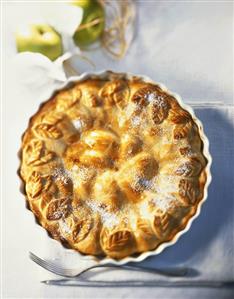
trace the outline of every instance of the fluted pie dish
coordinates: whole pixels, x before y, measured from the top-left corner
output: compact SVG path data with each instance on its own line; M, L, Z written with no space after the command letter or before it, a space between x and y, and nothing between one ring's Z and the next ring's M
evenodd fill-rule
M195 116L191 108L185 106L177 95L171 93L163 86L145 77L107 71L99 73L87 74L72 79L60 90L55 92L50 99L41 105L37 113L31 118L27 129L22 138L20 173L28 206L34 214L41 226L45 228L51 237L60 241L63 245L85 255L108 257L118 260L141 260L147 256L161 252L166 246L174 244L180 235L190 228L192 220L198 216L201 205L207 197L207 188L211 179L210 172L211 158L208 149L208 141L204 134L201 123Z

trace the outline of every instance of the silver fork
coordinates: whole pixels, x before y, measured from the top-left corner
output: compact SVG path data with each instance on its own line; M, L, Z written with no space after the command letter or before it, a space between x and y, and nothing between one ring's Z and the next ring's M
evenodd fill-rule
M187 275L188 273L193 271L193 269L185 267L169 267L171 268L166 267L162 267L155 269L143 267L135 265L118 265L110 263L102 264L97 264L93 265L81 270L65 268L62 267L57 265L53 262L45 260L37 256L33 253L29 252L29 258L43 268L57 275L71 278L78 277L82 274L92 269L97 268L103 268L107 267L112 268L118 268L136 271L140 271L167 276L172 276L179 277Z

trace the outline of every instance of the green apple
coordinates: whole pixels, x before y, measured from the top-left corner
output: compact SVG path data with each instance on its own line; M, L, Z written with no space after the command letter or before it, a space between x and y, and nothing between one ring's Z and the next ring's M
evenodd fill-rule
M78 6L79 6L84 9L84 10L89 8L90 7L91 7L93 2L96 2L96 0L74 0L70 2L72 3L71 4Z
M103 32L105 25L105 12L103 7L95 0L77 0L72 2L73 6L74 5L80 6L83 10L83 17L82 21L80 25L76 31L73 37L76 44L80 47L84 47L89 45L96 41L101 35ZM88 23L95 21L96 19L100 19L100 22L91 26L88 26ZM87 27L84 26L87 24Z
M25 28L17 31L16 36L16 40L17 48L18 52L23 52L27 51L40 53L46 56L53 61L63 54L63 50L61 37L51 26L44 24L32 24Z

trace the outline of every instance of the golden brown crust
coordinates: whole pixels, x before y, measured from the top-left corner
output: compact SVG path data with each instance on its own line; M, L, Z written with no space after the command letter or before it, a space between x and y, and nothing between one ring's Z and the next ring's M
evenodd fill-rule
M137 253L154 249L160 244L171 240L179 231L183 229L190 218L195 214L198 203L202 199L204 186L206 182L206 159L203 154L203 144L196 124L189 112L183 109L174 97L170 96L157 85L135 79L131 80L114 78L109 80L89 79L76 83L71 87L58 93L41 107L31 120L22 142L22 157L20 173L25 185L25 190L29 206L39 222L50 234L53 238L66 242L67 246L85 254L105 255L118 259Z

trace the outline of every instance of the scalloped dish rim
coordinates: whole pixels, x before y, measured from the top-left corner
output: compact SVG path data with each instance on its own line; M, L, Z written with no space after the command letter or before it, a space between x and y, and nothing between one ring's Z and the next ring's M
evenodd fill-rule
M204 186L204 191L203 198L199 202L195 213L188 221L184 228L180 231L169 241L160 244L156 249L140 253L136 256L130 256L117 260L114 259L107 256L100 257L96 256L83 254L71 248L65 247L63 243L52 238L49 234L46 229L43 228L37 220L36 217L30 209L27 202L27 197L24 189L25 185L20 175L21 157L22 150L18 150L18 156L20 163L17 173L21 182L20 187L20 191L24 196L26 200L25 205L27 209L40 229L50 237L50 239L59 244L67 251L78 254L77 255L81 258L101 264L111 263L117 265L122 265L131 262L140 262L144 260L148 257L160 254L164 249L175 244L181 236L189 230L193 222L200 214L203 203L207 200L208 194L208 187L212 181L211 170L212 158L209 151L209 141L204 132L202 123L196 116L193 109L182 101L182 98L176 93L170 91L164 84L156 82L147 76L135 74L128 72L118 72L107 70L100 71L86 72L78 76L73 76L67 79L67 81L58 88L52 91L47 100L42 102L39 106L37 110L38 111L44 103L51 99L56 92L68 88L72 83L85 80L89 78L93 78L97 77L102 79L106 79L111 76L116 75L122 78L131 79L136 77L148 83L157 84L163 91L176 98L181 107L188 111L191 115L198 128L200 137L203 143L203 154L207 160L206 171L206 182ZM27 127L21 138L22 141L24 134L27 129ZM35 112L31 117L36 113ZM30 122L30 118L28 123Z

